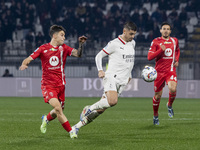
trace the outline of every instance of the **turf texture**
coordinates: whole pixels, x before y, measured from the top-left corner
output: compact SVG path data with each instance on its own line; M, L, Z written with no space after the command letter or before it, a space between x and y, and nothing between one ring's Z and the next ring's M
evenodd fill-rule
M0 97L0 150L80 150L143 150L200 150L200 99L176 99L173 106L175 115L173 119L169 119L166 106L167 100L166 98L162 98L160 103L159 114L160 126L153 126L153 117L152 102L151 98L120 98L117 105L107 110L92 123L80 129L78 139L70 139L69 135L61 126L57 119L49 123L46 135L42 134L39 129L41 124L41 116L48 113L53 108L48 104L44 103L43 98L34 97L30 98L23 97ZM67 117L71 125L73 125L79 121L79 116L84 106L92 104L100 99L98 98L71 98L67 97L65 107L64 113Z

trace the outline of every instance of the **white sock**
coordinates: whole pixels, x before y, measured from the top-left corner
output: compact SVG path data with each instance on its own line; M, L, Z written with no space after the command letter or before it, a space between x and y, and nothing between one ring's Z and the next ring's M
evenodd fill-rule
M108 102L107 98L105 94L103 94L102 98L97 102L90 106L90 108L89 108L91 111L96 110L103 109L111 107Z
M77 128L80 128L88 124L93 121L93 120L99 116L99 113L95 110L91 112L88 116L83 118L83 121L79 121L76 125Z

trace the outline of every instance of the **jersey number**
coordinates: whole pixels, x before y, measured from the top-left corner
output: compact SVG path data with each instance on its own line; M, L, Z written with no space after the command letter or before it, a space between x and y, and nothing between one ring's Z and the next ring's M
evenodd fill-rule
M177 77L173 75L169 78L172 80L177 81Z

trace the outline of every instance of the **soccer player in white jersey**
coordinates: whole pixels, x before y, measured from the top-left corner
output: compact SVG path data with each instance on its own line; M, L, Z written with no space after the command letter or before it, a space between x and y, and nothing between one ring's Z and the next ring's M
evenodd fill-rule
M135 35L137 30L137 26L132 22L125 22L123 30L123 34L118 36L118 37L111 41L97 54L95 58L96 64L98 71L98 76L103 79L104 92L100 100L92 105L90 106L86 106L83 110L80 116L80 120L77 124L72 127L72 131L73 129L78 134L79 129L84 126L91 122L108 108L109 108L117 104L118 100L118 96L124 89L131 79L131 73L134 65L135 51L135 42L133 39ZM102 58L106 56L110 57L109 58L108 67L106 71L105 73L102 67Z

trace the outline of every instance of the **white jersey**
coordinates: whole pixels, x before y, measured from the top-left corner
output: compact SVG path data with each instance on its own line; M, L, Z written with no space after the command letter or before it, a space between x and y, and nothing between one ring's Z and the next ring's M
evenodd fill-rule
M117 38L116 38L108 43L106 47L103 48L103 50L109 57L108 67L105 73L106 76L110 76L108 75L114 76L121 85L123 84L127 84L129 79L130 77L131 79L131 73L134 65L135 53L135 41L133 40L129 42L125 42L120 36Z

